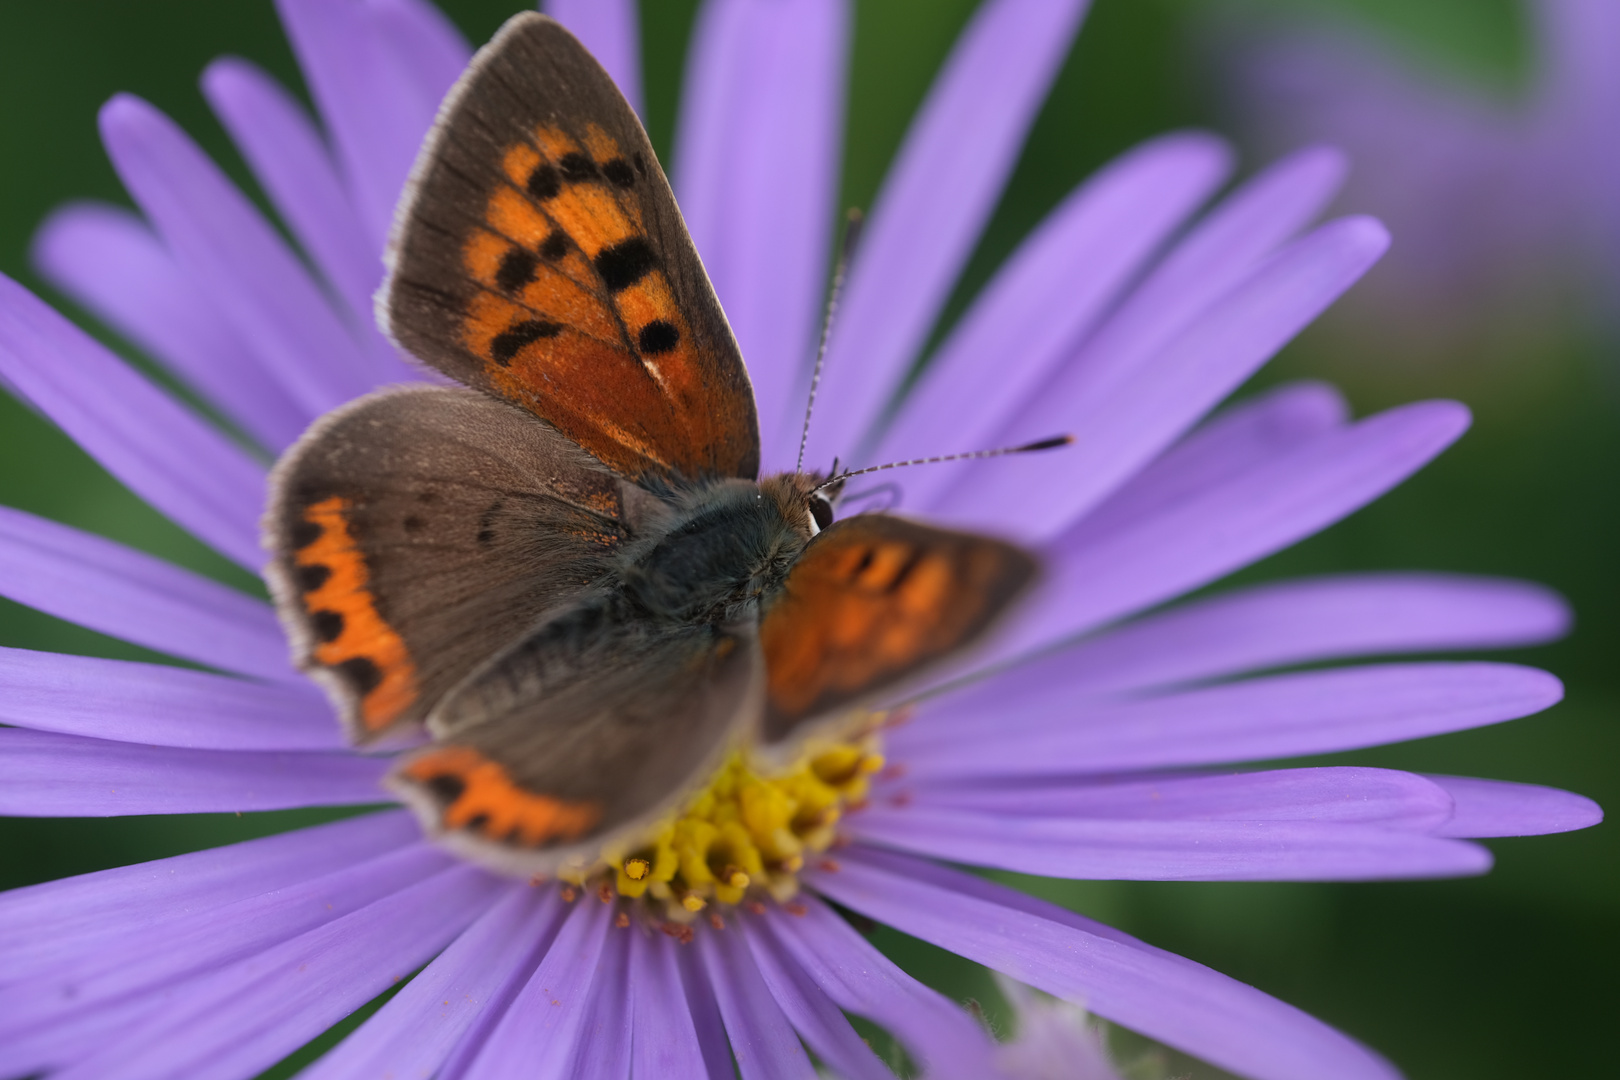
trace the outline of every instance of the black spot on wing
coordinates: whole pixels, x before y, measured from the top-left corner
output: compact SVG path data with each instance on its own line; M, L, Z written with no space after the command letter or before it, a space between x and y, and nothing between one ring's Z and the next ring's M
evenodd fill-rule
M495 277L496 284L503 292L514 293L520 290L534 280L538 265L538 260L535 254L522 247L513 247L503 257Z
M669 352L678 345L680 338L679 329L673 324L664 320L653 320L642 328L638 336L639 351L644 355L657 355Z
M529 320L515 324L496 337L491 344L491 356L499 366L507 366L522 348L536 341L556 336L564 328L559 324L543 320Z
M531 172L526 185L529 193L535 198L542 201L552 199L560 192L562 179L556 167L548 163L542 163Z
M450 774L441 774L422 781L423 786L438 799L447 804L454 803L466 791L466 784L461 778Z
M542 258L549 262L554 262L564 257L568 250L568 240L567 235L559 230L551 232L540 246L539 253Z
M569 182L580 182L594 178L597 174L596 165L590 158L580 152L572 152L564 156L558 163L558 167L563 179Z
M645 237L634 236L601 250L594 260L596 269L611 292L620 292L638 282L658 265L657 256Z
M604 163L601 167L602 174L611 184L621 189L627 189L633 186L636 181L636 173L632 166L623 158L614 158Z
M306 593L315 591L323 586L331 578L331 569L325 565L316 563L297 567L296 574L301 591Z
M313 612L311 616L312 631L320 642L325 643L334 641L342 634L345 623L343 615L338 612L324 609Z
M332 665L332 669L349 682L357 694L363 697L380 685L383 674L373 661L364 657L354 657Z
M309 546L319 540L323 532L322 527L316 523L301 519L292 524L289 530L289 539L294 550L300 550Z

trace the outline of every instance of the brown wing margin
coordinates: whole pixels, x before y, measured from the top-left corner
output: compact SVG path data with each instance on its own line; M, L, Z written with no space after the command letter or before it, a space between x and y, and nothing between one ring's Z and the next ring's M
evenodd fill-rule
M1034 557L1004 542L971 534L948 531L881 514L866 514L839 521L815 537L792 568L780 592L766 604L760 631L766 666L767 700L762 731L767 744L783 739L800 723L852 705L921 671L977 640L1035 578L1038 567Z
M389 243L389 277L379 294L379 320L396 343L419 359L470 386L495 394L534 412L616 471L634 480L757 476L760 447L751 386L735 342L641 125L606 73L572 35L548 17L526 12L512 18L479 54L448 97L418 159Z

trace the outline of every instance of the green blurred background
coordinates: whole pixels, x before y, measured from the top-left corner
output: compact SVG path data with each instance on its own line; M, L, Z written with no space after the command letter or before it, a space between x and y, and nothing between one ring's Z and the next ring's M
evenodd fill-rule
M1493 842L1497 870L1478 880L1357 885L1280 885L1027 882L1032 889L1298 1004L1381 1049L1416 1079L1614 1075L1605 1019L1620 1015L1620 898L1614 829L1602 826L1576 835ZM1511 355L1364 357L1342 320L1307 332L1257 379L1259 386L1308 375L1337 381L1360 414L1426 395L1458 398L1475 409L1476 425L1460 444L1394 494L1325 533L1242 574L1244 580L1344 569L1419 568L1516 575L1548 583L1573 600L1579 624L1570 640L1512 657L1547 667L1567 681L1568 699L1550 712L1508 725L1335 759L1556 784L1620 806L1614 718L1620 708L1620 593L1616 593L1618 354L1572 317L1515 340ZM1507 100L1525 87L1530 59L1527 13L1513 0L1097 0L993 222L960 285L947 322L1042 214L1096 166L1141 139L1177 126L1223 127L1208 80L1207 34L1235 11L1263 17L1327 13L1350 20L1437 72ZM95 110L116 90L136 91L174 116L241 181L247 175L197 92L196 78L209 58L228 52L251 57L297 88L299 76L268 0L58 0L0 5L0 269L59 301L28 268L28 239L44 213L69 197L126 201L96 139ZM929 80L973 6L972 0L861 0L857 5L843 199L867 206ZM9 398L0 399L0 501L116 538L253 591L260 587L123 490L58 432ZM171 819L0 821L0 886L19 885L279 830L319 815L292 813ZM647 114L655 145L667 152L694 3L647 0ZM161 658L0 601L0 644L124 657ZM999 998L971 967L880 928L876 940L955 995L978 997L999 1020ZM448 0L445 6L472 42L484 41L514 7L504 0ZM1161 1057L1151 1071L1207 1077L1220 1075L1199 1064Z

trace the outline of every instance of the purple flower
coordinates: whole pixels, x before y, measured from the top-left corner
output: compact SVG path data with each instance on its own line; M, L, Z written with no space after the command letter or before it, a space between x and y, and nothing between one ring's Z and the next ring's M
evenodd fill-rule
M1246 27L1230 44L1224 63L1234 112L1261 147L1274 148L1327 139L1348 150L1357 164L1349 198L1380 216L1401 240L1392 257L1367 279L1338 325L1359 340L1405 357L1424 350L1480 351L1505 338L1522 343L1526 329L1556 317L1572 290L1612 333L1620 329L1620 157L1614 133L1620 129L1620 9L1610 0L1541 0L1528 6L1536 36L1531 85L1513 99L1416 66L1348 25L1325 22Z
M1231 1070L1264 1080L1389 1077L1392 1068L1348 1038L1265 994L1072 913L934 860L1080 878L1353 879L1480 873L1490 856L1463 838L1577 829L1599 819L1590 801L1545 788L1354 767L1242 771L1245 762L1367 746L1528 716L1559 699L1557 680L1524 666L1469 662L1397 662L1264 674L1315 662L1538 643L1564 632L1565 605L1535 585L1429 574L1341 576L1252 587L1144 614L1341 518L1403 480L1462 433L1463 407L1431 401L1352 422L1332 388L1299 383L1208 414L1379 257L1386 234L1361 217L1309 228L1343 169L1336 154L1314 150L1285 160L1201 212L1229 175L1230 152L1209 135L1177 133L1139 147L1089 180L1028 239L949 337L912 393L889 407L991 209L1083 13L1083 0L991 0L970 22L913 126L870 219L828 360L809 460L877 460L1075 432L1067 452L917 470L902 483L906 508L1016 537L1046 554L1046 586L963 675L999 669L928 699L885 735L888 768L839 824L841 846L808 861L799 900L713 905L706 919L657 934L627 900L495 877L431 845L401 809L14 891L0 900L0 1074L69 1077L250 1077L404 979L409 981L306 1076L729 1076L810 1077L804 1045L844 1077L888 1075L842 1014L861 1013L893 1032L931 1076L992 1076L996 1048L972 1017L896 969L826 903L832 900ZM203 85L301 253L157 110L122 95L102 111L104 143L143 216L88 204L63 208L40 232L41 272L182 378L264 449L279 452L320 412L413 370L373 329L369 308L394 199L439 99L468 59L468 48L423 0L279 0L325 133L266 75L240 60L210 66ZM101 538L10 510L0 511L0 593L212 671L3 650L5 814L96 816L376 804L387 760L348 752L323 696L292 669L277 620L266 604ZM848 8L821 0L714 0L699 23L675 174L686 215L751 365L770 468L790 464L816 331L835 183ZM19 286L0 278L0 377L141 496L245 568L257 569L266 461L200 419ZM631 4L598 2L562 11L634 94Z

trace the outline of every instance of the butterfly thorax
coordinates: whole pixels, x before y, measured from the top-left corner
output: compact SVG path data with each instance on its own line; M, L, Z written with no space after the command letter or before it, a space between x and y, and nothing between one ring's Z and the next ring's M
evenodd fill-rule
M742 480L715 481L678 495L661 530L638 545L620 574L626 600L646 615L686 623L726 625L755 615L762 600L779 586L818 528L806 504L807 493L821 478L808 474L780 474L758 483Z

